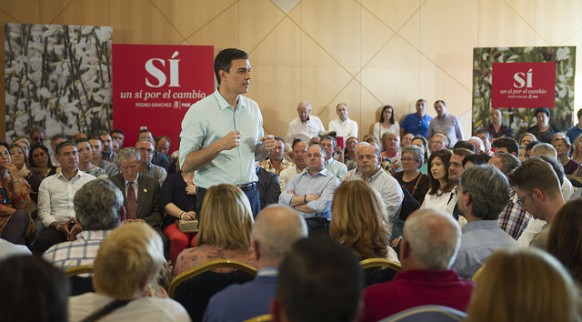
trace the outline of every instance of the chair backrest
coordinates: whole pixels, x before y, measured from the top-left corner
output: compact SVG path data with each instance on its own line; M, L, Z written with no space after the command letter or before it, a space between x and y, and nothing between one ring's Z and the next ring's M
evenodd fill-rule
M398 313L379 321L382 322L460 322L465 320L467 316L466 313L449 307L437 305L427 305L415 307Z
M272 320L272 316L269 314L265 314L267 315L263 315L251 318L243 321L244 322L271 322Z
M482 265L475 273L472 278L473 279L471 279L473 283L476 283L480 276L485 266L486 265Z
M65 271L65 275L68 276L71 282L71 296L78 295L94 291L92 283L92 278L93 266L89 264L90 265L81 265L68 268Z
M365 287L375 284L390 281L396 274L402 270L401 265L396 262L390 261L384 258L371 258L360 261L361 266L364 271L364 275L365 281L364 280Z
M187 311L193 321L202 321L203 316L209 301L212 296L230 285L244 283L253 280L257 273L256 269L243 263L231 260L214 260L185 272L180 274L173 279L169 288L169 293L170 297L182 304ZM218 273L211 271L218 268L233 268L237 270L227 273Z

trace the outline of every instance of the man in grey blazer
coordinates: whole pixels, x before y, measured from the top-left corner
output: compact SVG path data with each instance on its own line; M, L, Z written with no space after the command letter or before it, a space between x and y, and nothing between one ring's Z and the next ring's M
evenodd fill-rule
M158 231L161 232L160 227L163 217L159 210L158 199L159 201L160 187L158 181L150 177L139 174L139 165L140 155L135 149L131 148L123 148L119 153L119 167L121 173L109 178L122 192L124 197L125 217L120 219L130 221L144 221ZM134 190L131 193L130 189Z

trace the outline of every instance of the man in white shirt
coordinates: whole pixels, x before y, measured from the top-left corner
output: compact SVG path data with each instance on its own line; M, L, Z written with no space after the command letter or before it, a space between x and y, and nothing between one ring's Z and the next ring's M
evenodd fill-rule
M358 125L356 121L352 120L348 118L349 112L348 107L346 103L341 103L336 106L336 112L339 118L330 121L328 125L328 131L336 131L336 137L343 137L345 142L350 137L358 137Z
M297 108L298 117L290 122L285 140L287 146L291 146L294 139L301 139L308 143L313 136L318 136L320 132L326 132L321 121L317 116L310 116L311 110L311 105L307 102L300 102Z
M43 180L39 188L38 201L38 215L45 228L38 237L35 243L34 252L40 254L47 250L52 245L69 240L73 240L80 230L80 226L76 225L75 212L73 205L73 199L77 191L86 183L96 179L94 176L84 173L78 169L78 153L77 148L73 142L69 141L63 141L57 145L55 149L56 157L61 165L62 171Z

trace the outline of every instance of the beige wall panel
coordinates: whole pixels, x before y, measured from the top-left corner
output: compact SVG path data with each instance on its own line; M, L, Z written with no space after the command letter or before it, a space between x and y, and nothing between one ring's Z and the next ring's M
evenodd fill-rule
M241 32L239 35L239 39L240 47L252 52L273 30L285 18L285 14L270 0L249 0L244 2L244 5L239 5L239 16L243 18L238 21ZM283 34L283 39L286 37Z
M409 100L418 96L419 88L418 56L417 51L413 48L400 37L394 37L363 70L362 75L362 84L376 97L381 101L383 105L388 104L393 106L397 117L401 115L406 105Z
M354 76L360 69L361 28L360 15L361 7L352 0L308 0L301 3L301 26L307 35L308 35Z
M300 101L310 101L312 108L312 113L321 117L325 125L327 122L326 108L329 103L352 78L350 74L316 43L309 37L302 33L301 38L301 48L300 61L301 65L300 76Z
M39 23L39 6L40 0L2 0L0 3L0 11L9 16L9 20L6 22L19 23Z
M235 0L215 0L211 1L205 0L153 0L152 2L186 39L198 30L221 14L226 10L238 2Z
M551 1L543 0L527 1L523 0L519 1L514 0L510 0L506 3L514 9L517 14L537 31L542 40L549 44L555 44L560 43L582 28L582 19L574 19L571 21L567 17L574 13L578 15L582 14L582 1Z
M59 16L65 9L77 0L52 0L48 1L44 0L45 1L39 1L40 13L40 20L36 23L55 23L54 20L59 17ZM106 6L108 6L108 1L101 1ZM83 1L76 1L79 2Z
M54 15L53 17L47 16L50 20L45 21L45 23L57 24L74 25L108 26L110 26L109 13L109 1L97 0L77 0L72 2L69 4L65 4L65 7L58 11L60 6L61 8L64 3L56 2L57 6L50 6L50 2L44 0L41 5L41 9L43 12L45 6L50 7L49 11Z
M502 47L513 46L527 46L542 45L534 29L525 21L502 0L492 0L488 1L479 1L477 13L477 21L479 22L476 28L477 37L477 41L474 47L491 47L498 46Z
M238 5L230 7L225 11L210 22L187 39L187 43L193 45L213 45L214 47L215 54L224 48L235 47L239 46L239 36L240 32L238 22Z
M472 47L477 41L477 36L474 31L477 26L477 4L475 1L457 0L448 0L446 6L443 6L443 1L430 1L425 4L421 10L420 17L421 21L420 26L420 44L419 49L440 68L444 69L455 78L459 80L469 88L471 87L472 77L472 73L457 73L459 65L466 66L472 66Z
M361 38L361 58L362 62L361 67L363 67L369 63L378 53L394 36L394 32L375 16L366 10L362 10L361 25L361 29L362 33Z
M285 18L250 55L253 78L249 96L257 101L262 111L266 131L285 137L289 121L297 116L296 107L301 99L299 86L300 80L300 53L299 48L300 31L297 27L289 18Z
M426 0L362 0L361 3L364 8L395 31L399 30L419 9Z
M177 44L182 43L183 39L176 29L151 2L139 0L130 0L118 1L112 0L109 6L109 21L114 28L113 37L114 44Z

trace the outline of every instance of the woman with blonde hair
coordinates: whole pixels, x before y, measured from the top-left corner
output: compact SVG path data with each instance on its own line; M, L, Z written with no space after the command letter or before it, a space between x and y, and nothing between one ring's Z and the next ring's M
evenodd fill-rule
M142 296L144 290L158 275L165 261L163 254L164 250L161 236L147 224L142 222L125 223L110 233L100 246L93 265L93 285L95 292L72 297L69 302L70 321L120 321L137 320L141 322L156 321L190 321L189 315L180 304L171 299Z
M220 184L209 188L205 195L199 218L199 231L196 237L196 247L188 248L181 252L176 261L175 271L176 275L215 259L231 259L254 265L250 248L252 227L254 223L251 207L247 197L237 186L230 184Z
M389 240L390 226L385 222L386 214L385 206L379 193L368 185L368 183L362 180L345 181L335 190L331 206L332 216L329 233L333 239L353 250L361 260L374 257L386 258L396 261L398 260L395 252L389 245Z
M557 260L544 252L533 248L514 248L499 251L491 255L487 260L472 295L468 310L468 322L546 322L550 321L571 322L577 321L577 289L570 276Z

